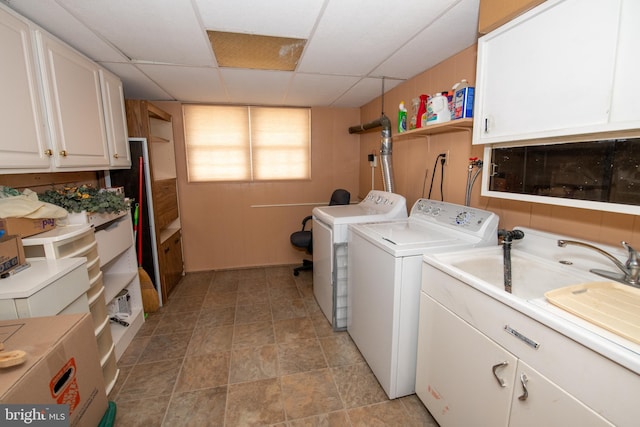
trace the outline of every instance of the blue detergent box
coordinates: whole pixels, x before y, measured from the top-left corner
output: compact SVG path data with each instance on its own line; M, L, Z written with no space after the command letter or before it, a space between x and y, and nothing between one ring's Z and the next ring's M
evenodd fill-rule
M454 98L453 97L454 114L453 119L469 118L473 117L474 87L466 87L455 91Z

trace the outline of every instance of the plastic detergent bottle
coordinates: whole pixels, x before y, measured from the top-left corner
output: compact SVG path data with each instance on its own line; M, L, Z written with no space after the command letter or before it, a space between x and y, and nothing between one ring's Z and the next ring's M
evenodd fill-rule
M426 125L427 102L428 96L423 94L424 95L420 95L420 102L417 115L416 122L416 128L420 128L424 125Z
M404 101L401 101L399 105L398 120L398 133L406 132L407 128L407 110L406 110Z
M414 129L416 128L417 118L418 111L420 103L420 99L418 98L413 98L412 101L412 113L409 125L409 129Z
M456 119L473 117L473 112L474 88L470 87L466 79L462 79L461 82L457 83L453 86L454 95L453 96L453 118Z
M443 93L438 93L429 99L428 106L427 125L447 122L451 120L451 114L449 108L449 103L446 95L441 94Z

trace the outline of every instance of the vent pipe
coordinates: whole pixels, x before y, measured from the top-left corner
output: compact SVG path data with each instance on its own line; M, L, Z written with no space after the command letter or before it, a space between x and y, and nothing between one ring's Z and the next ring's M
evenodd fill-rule
M392 162L392 146L391 123L388 117L383 113L380 118L369 123L353 126L349 128L349 134L361 134L373 129L382 128L381 133L381 145L380 152L382 169L381 167L384 189L384 191L393 192L394 188Z

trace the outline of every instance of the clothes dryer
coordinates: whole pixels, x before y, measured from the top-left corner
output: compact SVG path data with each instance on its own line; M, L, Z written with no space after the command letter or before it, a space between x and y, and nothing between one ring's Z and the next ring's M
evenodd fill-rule
M316 207L312 210L314 224L313 229L313 289L314 295L323 313L335 330L345 330L347 317L346 309L347 303L347 253L346 244L349 224L390 220L407 218L406 198L398 194L376 190L371 190L365 198L357 204Z

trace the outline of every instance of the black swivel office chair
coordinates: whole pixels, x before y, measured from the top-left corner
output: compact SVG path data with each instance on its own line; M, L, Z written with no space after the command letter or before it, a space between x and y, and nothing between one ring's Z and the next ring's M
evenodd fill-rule
M292 245L299 249L305 250L310 256L313 252L312 229L307 230L305 229L308 221L312 219L311 214L303 219L302 224L302 229L291 234L290 239ZM332 194L329 205L346 205L350 203L350 194L347 190L341 189L337 189ZM302 265L294 268L293 271L294 276L298 276L300 271L307 270L312 270L313 266L313 262L310 260L304 259Z

